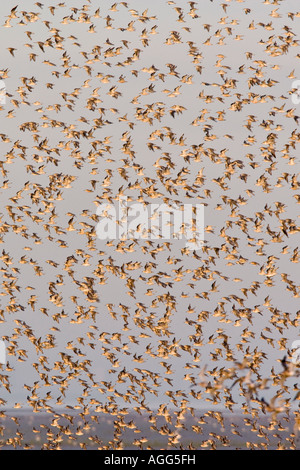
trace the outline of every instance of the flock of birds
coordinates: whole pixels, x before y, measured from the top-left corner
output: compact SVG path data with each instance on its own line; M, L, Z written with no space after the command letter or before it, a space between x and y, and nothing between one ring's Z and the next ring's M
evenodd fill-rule
M234 0L198 2L154 2L144 10L136 0L111 4L89 0L71 8L66 1L52 5L36 2L25 12L22 4L10 9L0 30L2 47L0 77L6 85L6 102L0 106L1 182L0 236L2 281L0 315L2 341L6 344L7 364L0 366L0 447L33 448L26 440L18 417L7 412L12 399L15 409L51 414L51 424L32 429L36 436L47 430L39 445L44 449L62 449L66 442L76 442L80 448L123 449L129 445L150 450L162 437L165 441L157 447L185 449L230 447L236 436L243 437L243 431L232 422L231 436L224 434L224 420L239 412L245 426L253 431L253 440L245 439L246 448L296 449L299 445L300 413L299 363L291 343L299 337L299 207L299 111L290 98L299 91L291 86L297 77L300 11L289 11L281 0L252 1ZM130 201L151 204L158 198L167 204L190 199L205 205L205 239L200 250L192 250L171 240L97 240L96 227L100 219L95 210L103 201L116 205L123 195ZM108 441L91 431L92 424L101 423L106 415L113 418L113 437ZM16 424L15 435L6 436L3 420L11 419ZM148 433L140 430L134 416L147 416ZM25 399L13 400L16 389L22 377ZM184 431L195 435L189 443L183 440ZM216 421L217 429L208 428L207 417ZM80 416L82 425L74 424L74 413ZM280 432L289 426L289 436L282 438ZM262 415L268 424L257 424Z

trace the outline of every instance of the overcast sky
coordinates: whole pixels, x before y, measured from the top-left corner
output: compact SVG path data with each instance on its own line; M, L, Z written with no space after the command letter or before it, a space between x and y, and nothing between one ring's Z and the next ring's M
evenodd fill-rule
M11 258L10 265L1 260L3 280L1 295L2 322L0 332L7 346L9 368L4 373L8 376L11 394L3 388L1 396L11 406L18 402L26 409L28 390L22 385L40 381L40 396L52 391L52 406L61 394L53 377L61 373L52 369L63 353L70 354L74 360L89 360L94 382L109 381L117 390L125 391L131 383L117 384L117 375L124 368L136 375L135 368L147 369L161 375L157 395L146 393L146 402L152 406L170 401L164 392L171 389L164 377L173 379L172 389L190 393L192 383L184 375L192 374L200 391L199 371L233 367L235 361L228 359L217 330L223 329L236 360L242 361L248 347L251 355L256 347L266 355L259 374L269 378L271 369L280 370L280 361L299 335L298 323L287 325L282 334L270 321L272 308L288 314L291 321L297 318L299 300L283 281L282 273L299 288L299 266L290 260L299 243L299 233L283 235L280 242L274 243L268 229L280 232L280 218L266 210L275 211L279 202L285 205L279 217L299 222L299 208L295 196L300 191L292 187L292 177L299 172L299 152L297 138L291 143L293 132L298 132L298 122L286 113L294 107L294 116L300 115L291 98L292 81L300 77L297 42L281 54L280 48L287 36L286 24L293 33L292 40L298 41L299 17L290 18L289 12L297 13L298 2L287 0L276 5L262 1L224 3L207 1L195 2L197 18L189 15L190 2L128 1L128 8L119 3L116 11L110 11L111 3L105 0L100 3L100 16L90 23L66 20L66 16L80 17L83 2L73 0L78 12L71 12L67 2L51 13L47 3L41 9L33 1L26 1L26 11L40 14L35 22L28 22L20 4L8 28L3 26L13 4L2 5L3 24L0 30L0 59L7 92L6 104L0 110L1 128L1 224L10 226L1 236L3 249ZM172 241L154 256L149 251L163 243L154 241L152 247L140 240L127 252L116 251L119 239L107 244L94 236L94 247L88 246L82 222L96 228L96 210L107 190L115 202L120 190L136 202L141 194L148 203L154 202L145 193L151 182L144 177L153 178L155 189L163 197L185 201L189 196L205 205L204 218L206 228L204 250L197 251L198 259L191 253L182 253L183 243ZM166 315L166 293L173 301L168 335L158 336L148 326L144 330L138 322L152 316L155 325ZM84 387L79 379L92 383L87 373L82 370L65 391L64 404L75 404ZM17 321L25 322L40 342L46 342L49 334L55 336L55 347L38 352ZM191 188L200 171L205 179L194 192L181 185L170 184L178 192L168 193L168 178L175 181L183 170L182 177ZM79 286L87 278L94 279L93 287L100 301L91 304ZM71 175L73 180L68 187L48 187L53 174ZM159 356L159 343L161 339L177 345L178 355ZM78 308L72 299L75 295L78 307L86 311L93 305L97 314L74 324ZM221 235L224 227L229 237L236 237L237 247L231 260L221 244L233 248ZM38 367L49 376L50 387L45 386L33 364L40 363L41 354L47 357L46 368ZM217 183L226 171L225 156L236 163L230 179L225 179L223 188ZM264 270L270 256L274 256L275 274L269 287ZM251 323L244 316L237 325L235 311L241 307L235 295L252 315ZM109 335L121 332L121 341L113 339L107 346L96 339L104 330ZM188 324L187 319L202 326L202 345L196 345L190 337L195 334L195 323ZM50 302L49 283L57 283L56 292L61 298L61 305ZM204 392L200 400L189 395L189 402L196 407L211 406ZM273 159L263 158L270 154L266 140L271 132L276 134ZM64 268L70 255L79 260L73 266L75 283ZM254 333L241 350L237 346L245 327ZM152 123L137 118L138 109L145 111L148 105L154 109L149 113ZM54 46L57 31L62 39L62 49L38 44L49 40ZM94 15L100 2L92 1L86 4L88 17ZM173 165L161 180L158 165L166 167L168 154ZM56 216L54 224L66 232L59 234L48 224L53 208ZM193 279L194 270L208 267L207 278ZM101 262L106 282L100 284L94 272ZM114 368L103 352L103 345L120 364ZM37 188L47 188L37 204L31 198ZM42 275L36 275L32 263L21 263L24 256L42 268ZM94 387L89 394L104 403L107 398ZM229 201L236 201L240 196L244 200L232 215ZM134 153L133 159L123 152L127 137ZM99 99L94 109L87 109L88 98L93 95ZM88 132L92 129L92 137L72 136L71 130ZM23 308L10 313L7 308L11 299ZM135 292L131 295L126 283L129 275L135 282ZM268 178L269 193L258 184L262 176ZM244 401L237 387L232 392L237 404ZM140 50L138 59L123 65L136 49ZM241 292L254 284L260 283L255 294ZM29 121L37 124L36 136L25 126ZM66 231L71 216L66 213L74 214L74 231ZM246 233L242 229L239 216L249 219ZM174 374L166 375L162 360L170 364ZM141 22L130 9L152 18ZM173 119L171 112L175 104L184 107ZM121 304L128 309L128 330L125 324ZM108 93L114 85L120 94L116 99ZM261 229L255 230L258 213L262 213ZM274 340L274 347L261 337L261 332ZM175 30L179 35L179 43L169 40ZM222 350L217 361L212 360L216 347ZM37 296L33 311L28 301L32 295ZM147 71L152 65L157 69L152 79ZM207 319L199 323L198 315L207 311ZM232 103L242 102L241 111L235 111ZM167 64L176 65L176 75L171 74ZM123 31L132 20L135 31ZM245 128L250 115L254 117L250 129ZM22 236L22 225L27 226L28 238ZM108 48L121 51L110 58ZM197 49L196 58L189 54L191 46ZM111 28L107 29L106 16L112 17ZM93 59L98 45L101 51L97 61ZM148 279L156 274L162 285ZM15 286L11 294L6 285L12 281ZM28 354L19 362L20 348ZM277 343L286 337L286 350ZM155 113L160 107L165 109L161 118ZM63 311L66 315L57 322L54 318ZM175 10L176 6L182 8L183 20ZM113 273L110 264L124 269ZM144 270L153 262L151 275ZM23 104L19 88L26 91ZM71 350L72 346L81 350L82 356ZM107 305L111 303L115 318L109 312ZM262 86L269 80L275 80L272 86ZM138 302L146 306L138 314ZM261 84L248 85L257 77ZM186 363L194 364L195 368L185 369ZM46 213L43 197L50 205ZM218 316L218 308L222 308L225 316ZM120 349L126 342L128 354ZM220 87L230 80L226 91ZM174 134L175 141L168 137L168 131ZM127 174L125 180L121 170L124 166ZM42 221L33 221L32 216L39 216ZM204 150L195 156L197 146ZM88 33L93 22L95 33ZM94 341L86 333L95 333ZM140 264L132 270L131 262ZM21 328L16 338L14 328ZM158 146L152 151L148 143ZM142 189L133 188L137 181ZM154 92L146 92L150 84ZM14 48L13 57L7 48ZM274 391L264 391L267 397ZM66 241L64 248L58 240ZM16 214L14 221L9 210Z

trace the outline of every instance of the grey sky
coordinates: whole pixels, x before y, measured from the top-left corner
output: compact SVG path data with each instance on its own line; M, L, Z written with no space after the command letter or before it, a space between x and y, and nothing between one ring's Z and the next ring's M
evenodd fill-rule
M51 389L53 407L60 394L54 363L61 360L60 353L69 354L76 360L89 360L93 381L83 369L70 383L63 398L64 405L75 405L87 385L91 396L105 404L109 392L102 393L91 383L111 382L113 388L124 394L131 382L117 383L118 375L123 368L136 375L136 368L147 369L162 376L155 394L145 391L145 401L150 407L171 402L165 391L181 389L193 407L211 407L210 397L199 384L201 371L234 367L234 360L228 359L217 330L222 328L236 360L242 362L247 350L252 355L255 348L265 354L259 373L269 379L271 369L281 370L280 360L299 336L298 323L282 325L283 333L270 323L272 308L287 313L292 322L299 317L299 300L282 279L282 274L294 283L299 294L299 266L290 260L299 243L299 233L283 235L281 243L274 243L266 230L280 231L279 217L299 222L299 208L295 197L300 189L291 187L292 177L299 172L298 122L285 113L293 108L295 117L300 113L290 97L293 79L288 77L293 69L296 79L300 79L298 43L276 57L269 54L284 42L287 24L294 34L292 40L298 41L299 17L288 18L289 11L297 14L298 2L288 0L274 4L254 0L250 2L223 2L228 7L226 13L219 2L196 1L198 19L189 15L189 1L172 2L128 0L129 8L156 18L142 23L119 3L117 12L110 12L111 2L101 1L99 19L93 18L95 33L89 34L90 22L62 24L62 19L71 13L69 7L57 7L53 16L45 3L43 9L27 0L19 6L11 28L0 27L0 69L8 71L5 80L8 95L6 104L0 112L1 134L10 138L0 142L3 175L1 193L1 224L10 224L9 232L1 234L2 248L13 260L8 266L1 260L3 283L15 280L18 287L11 295L2 288L1 308L3 312L0 332L13 352L8 351L9 370L1 373L8 376L11 394L2 387L0 396L12 407L17 401L24 409L28 407L26 383L30 387L39 380L41 398ZM181 252L182 244L175 242L153 257L147 244L139 241L130 252L116 252L117 240L108 245L94 237L94 248L90 250L80 222L96 226L92 217L105 192L104 181L111 170L109 190L114 199L122 186L124 194L136 200L146 190L150 183L142 177L152 178L162 197L187 198L186 188L173 185L179 194L170 194L159 179L157 161L168 153L174 166L167 177L175 180L183 168L187 186L192 186L199 171L203 169L204 183L190 196L205 204L205 226L214 228L205 234L207 250L198 253L199 258ZM41 214L45 206L41 200L35 205L30 197L37 187L49 187L49 177L57 172L75 177L69 188L59 187L45 193L45 200L50 201L49 213ZM139 327L150 314L155 325L165 316L167 292L175 301L170 320L170 336L157 337L151 329ZM46 342L48 333L55 335L55 347L38 352L15 320L25 321L39 341ZM62 50L44 46L44 53L38 45L54 35L42 21L50 21L64 39ZM79 286L86 278L95 278L94 288L100 302L89 303ZM220 235L224 226L228 235L237 238L238 244L233 260L221 248L226 239ZM128 295L127 278L109 271L110 258L135 281L135 295ZM57 216L54 223L65 231L73 213L75 230L57 234L50 225L48 233L42 224L48 224L52 208ZM20 100L19 87L25 87L20 77L36 78L24 100L29 103L15 107L12 100ZM237 163L224 191L217 183L226 171L225 156ZM76 296L79 308L95 307L96 315L75 323L77 308L71 296ZM273 256L277 276L272 277L273 286L267 286L264 270L269 256ZM59 307L49 300L49 282L55 283L63 275L63 284L57 284L57 293L62 299ZM154 104L152 125L136 118L137 108L145 109ZM277 134L273 160L263 159L268 152L266 140L271 131ZM20 26L22 8L41 15L36 22ZM121 334L121 342L113 339L107 346L96 339L103 331ZM38 369L48 375L51 386L47 387L32 364L39 363L42 354L49 360ZM67 257L73 255L79 260L73 267L76 285L64 268ZM159 340L175 344L178 355L160 353ZM124 154L122 137L128 131L135 159ZM93 273L101 259L107 283L100 284ZM70 137L70 125L75 130L88 132L93 125L93 138ZM23 256L36 261L44 275L36 276L32 265L19 263ZM19 129L25 122L37 122L37 138L35 142L31 131ZM235 312L240 306L252 314L251 323L243 316L238 325ZM96 88L99 101L93 110L86 109L87 100ZM151 283L145 265L155 263L152 271L164 284ZM256 75L261 81L276 80L273 86L247 85ZM6 308L11 297L25 309L9 313ZM246 327L254 333L239 350L237 346ZM126 66L119 65L132 55L134 49L140 49L140 58ZM202 325L201 346L194 345L195 324ZM181 43L165 44L172 30L180 33ZM232 214L229 200L237 200L240 196L246 200ZM266 207L275 212L278 201L286 206L279 216L265 213ZM27 225L29 239L13 231L14 226ZM193 279L194 270L209 267L206 278ZM101 46L99 61L88 64L95 46ZM238 213L248 219L247 235L238 224ZM256 184L262 175L268 178L270 193ZM231 392L238 406L245 400L236 386ZM104 50L122 47L119 55L104 58ZM228 87L228 97L219 87L230 79L235 81L235 88ZM43 221L39 224L19 208L25 206ZM119 364L114 368L101 347L105 346ZM153 65L158 69L152 82L144 69ZM255 294L240 292L257 282L261 283ZM173 118L169 111L177 104L186 108ZM99 2L87 2L89 16L99 7ZM198 49L199 57L193 61L188 40ZM11 9L11 3L2 6L3 24ZM124 328L124 312L119 304L128 307L128 330ZM117 170L123 167L128 159L128 181ZM12 200L28 181L29 188L17 201ZM122 95L116 99L107 93L114 85ZM241 111L230 110L232 103L244 100ZM144 47L140 37L145 28L150 44ZM64 76L63 59L65 51L70 77ZM255 222L264 211L261 230L255 231ZM34 312L27 302L32 294L37 296ZM265 95L265 101L257 104L250 94ZM8 213L7 206L23 220L14 222ZM175 5L183 9L184 21L179 23ZM21 149L11 147L16 143L26 147L25 158L20 157ZM199 400L190 395L191 386L203 395ZM165 108L161 120L154 116L158 106ZM171 365L174 374L165 375L164 361ZM135 399L129 404L116 397L119 406L136 406ZM167 64L175 64L178 75L170 75ZM112 29L105 29L107 14L113 18ZM14 350L13 328L21 330ZM81 153L80 168L75 166L75 151ZM133 20L135 31L120 31ZM249 115L256 117L249 130L245 127ZM72 102L66 100L76 88L79 95ZM207 321L198 322L198 314L207 311ZM126 263L140 262L140 268L131 270ZM262 392L265 397L274 396L274 387ZM206 300L202 292L209 292L215 282L217 287ZM274 347L261 337L262 330L264 335L274 339ZM45 150L37 147L45 138L49 147ZM32 174L28 165L36 171L44 165L42 174ZM180 282L175 281L178 267L183 272ZM216 347L222 350L217 361L213 361ZM202 145L203 150L195 159L195 147ZM54 317L63 310L66 315L57 322ZM286 338L286 349L278 347L282 337ZM224 54L222 66L216 67L219 55ZM192 85L183 81L183 76L192 76ZM160 130L164 138L151 136L155 130ZM127 343L129 355L120 349L122 343ZM140 94L151 85L155 93ZM20 348L28 353L18 362ZM152 152L147 144L152 142L159 147ZM217 407L224 408L223 391ZM269 16L277 7L280 18ZM175 136L175 143L168 136L168 127ZM106 304L113 304L114 320ZM167 96L179 86L178 96ZM218 112L224 111L224 121L218 120ZM142 189L130 189L137 180ZM190 373L196 384L184 379ZM57 159L57 165L46 159L50 156ZM64 249L57 240L64 240L68 246ZM137 314L138 302L146 305ZM95 333L95 340L88 339L87 333ZM81 350L82 357L67 347ZM8 50L9 46L15 48L13 58ZM149 34L156 24L158 34ZM36 61L28 59L31 53L36 54ZM80 9L83 2L71 2ZM53 128L54 120L64 124ZM209 152L215 152L215 161L209 157ZM83 249L83 256L76 254L76 249ZM26 34L28 30L33 32L31 41ZM287 255L281 252L286 245L289 249ZM138 343L132 342L129 336L136 336ZM40 308L48 309L48 315L41 313ZM172 378L172 387L163 377ZM94 121L100 118L104 121L101 126ZM78 337L84 337L84 344L78 343ZM126 83L117 82L122 74ZM180 260L169 265L170 258ZM253 20L255 29L247 28ZM108 84L101 81L108 74ZM268 119L270 128L262 127ZM288 180L278 180L288 173ZM221 36L225 45L217 44ZM90 180L97 181L94 190ZM204 45L209 37L212 45ZM105 108L102 116L97 108ZM229 219L233 227L225 227ZM57 263L56 269L47 260ZM244 40L234 40L240 34ZM50 107L60 106L58 112ZM14 117L8 120L11 109ZM97 140L96 150L91 143ZM128 121L118 119L126 115ZM199 118L198 125L190 125ZM213 382L213 374L206 377Z

